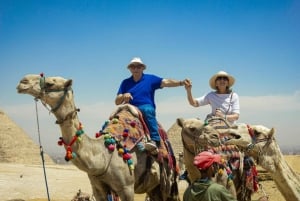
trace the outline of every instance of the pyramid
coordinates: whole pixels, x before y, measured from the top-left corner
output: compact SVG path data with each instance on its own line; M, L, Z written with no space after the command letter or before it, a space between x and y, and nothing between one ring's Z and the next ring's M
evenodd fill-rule
M0 162L5 163L33 164L42 164L42 161L40 153L40 149L38 145L18 126L0 109ZM54 164L54 162L49 155L44 153L44 158L45 164Z

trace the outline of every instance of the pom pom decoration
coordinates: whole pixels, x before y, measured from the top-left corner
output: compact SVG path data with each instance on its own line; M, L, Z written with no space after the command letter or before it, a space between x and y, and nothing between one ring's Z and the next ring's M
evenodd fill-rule
M95 137L98 138L101 136L101 133L99 132L95 134Z
M133 163L132 159L128 159L127 162L129 166L133 164Z
M132 156L128 153L124 153L123 156L124 161L125 160L129 160L131 157Z
M118 152L121 156L124 152L124 149L123 148L119 148L118 151Z
M128 129L124 129L122 137L123 135L124 138L128 137L129 133L129 130Z
M60 137L58 143L59 146L62 146L64 143L65 145L65 143L62 137Z
M113 124L116 124L120 121L116 118L113 118L112 121Z
M67 148L66 157L65 155L65 160L68 161L76 157L76 154L74 152L73 153L71 148L69 145Z
M106 147L107 147L109 151L114 151L115 149L116 140L109 134L105 134L104 137L104 143Z
M104 139L110 139L111 137L111 135L109 134L105 134L104 137Z
M108 148L110 151L114 151L115 147L115 145L111 144L110 145L109 143Z
M130 123L131 127L135 128L134 127L136 126L136 122L135 121L131 121Z
M72 151L71 145L72 146L76 141L80 142L82 140L81 135L85 133L84 132L82 129L83 127L81 123L80 122L77 130L70 143L68 144L66 144L62 137L59 138L58 145L62 146L63 145L67 146L66 151L65 160L68 161L76 157L76 153Z

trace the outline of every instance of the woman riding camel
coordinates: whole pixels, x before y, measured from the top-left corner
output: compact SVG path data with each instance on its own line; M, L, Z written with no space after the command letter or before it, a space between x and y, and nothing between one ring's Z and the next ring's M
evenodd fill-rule
M239 101L239 97L237 93L233 92L231 88L235 82L234 77L223 71L219 71L219 72L212 76L209 81L210 87L215 90L208 93L203 96L198 98L194 98L191 91L192 87L192 83L189 79L185 85L185 87L187 94L187 98L191 106L198 107L210 104L211 108L211 113L207 115L207 118L216 117L220 117L225 119L229 122L233 124L239 119L240 109Z

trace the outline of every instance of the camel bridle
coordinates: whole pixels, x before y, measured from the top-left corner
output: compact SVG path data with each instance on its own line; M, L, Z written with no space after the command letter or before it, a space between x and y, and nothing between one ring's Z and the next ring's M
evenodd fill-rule
M182 135L182 137L183 147L191 154L197 155L197 154L202 151L207 147L203 147L202 145L199 146L198 140L204 128L212 122L217 121L223 122L224 124L224 126L222 127L218 126L214 126L214 129L217 131L220 127L221 129L225 127L228 128L232 126L228 123L228 121L223 118L219 117L211 117L207 119L206 119L203 125L199 128L197 133L187 133L187 136L192 139L193 139L194 143L194 151L190 150ZM222 144L220 137L220 133L218 133L218 136L219 146L224 144L223 142Z
M40 86L41 90L40 95L35 99L40 99L42 103L47 110L52 113L54 113L60 108L66 97L68 92L70 91L73 92L71 86L69 86L59 89L51 89L46 83L45 79L46 79L43 74L40 74ZM51 108L51 110L48 108L46 103L44 99L46 94L50 93L54 93L56 92L63 92L63 94L58 101L55 106L56 107ZM65 117L61 119L56 121L56 124L62 124L65 120L69 119L74 118L78 111L79 113L80 109L75 107L75 110L72 111L68 113Z
M194 143L193 144L193 149L195 150L191 150L188 145L183 136L184 135L181 135L183 144L183 146L185 149L186 150L191 154L196 156L201 150L202 152L204 148L201 146L197 146L199 145L198 140L201 134L203 129L206 125L207 124L203 124L199 129L197 133L191 133L187 132L187 136L192 139L193 139Z
M259 158L263 155L264 151L264 149L270 145L273 142L274 138L269 136L265 138L261 139L256 139L256 136L254 132L253 128L248 125L247 126L248 130L250 137L251 135L252 143L249 144L246 150L246 152L250 152L252 149L253 151L256 146L258 149L258 154L256 159L257 163L258 165L259 163ZM259 143L262 143L260 142L265 142L265 144L261 147L256 145Z

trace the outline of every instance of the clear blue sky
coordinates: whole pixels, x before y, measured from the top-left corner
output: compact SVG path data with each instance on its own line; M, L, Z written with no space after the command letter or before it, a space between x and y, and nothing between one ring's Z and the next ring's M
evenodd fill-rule
M37 129L34 100L31 96L17 94L16 85L25 74L38 74L42 72L47 76L60 76L73 79L76 105L81 109L79 116L88 134L92 136L100 129L103 123L115 108L114 99L121 80L130 75L126 67L132 57L140 56L147 65L146 73L156 74L162 77L178 79L190 78L193 82L193 92L196 97L210 91L208 79L219 70L225 70L237 78L233 89L240 95L241 113L240 122L259 124L277 128L276 137L280 145L300 145L300 133L297 127L300 122L300 1L264 0L218 0L214 1L182 0L119 0L96 1L72 0L43 1L23 0L0 0L0 108L5 112L33 138L37 140ZM156 92L157 112L159 120L167 130L178 117L204 117L210 107L194 108L188 105L184 88L166 88ZM60 132L53 117L39 103L40 126L42 139L48 152L59 149L56 144Z

